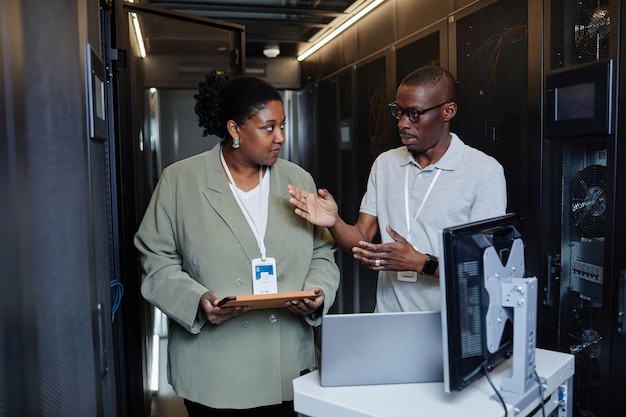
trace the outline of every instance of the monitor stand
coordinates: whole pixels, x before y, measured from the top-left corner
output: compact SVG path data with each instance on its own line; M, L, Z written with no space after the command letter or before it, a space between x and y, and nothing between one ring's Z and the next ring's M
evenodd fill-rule
M513 342L512 375L503 381L500 393L506 403L512 405L514 410L522 410L541 393L538 381L534 378L535 366L537 303L537 281L536 277L528 278L522 278L525 274L524 252L523 241L515 238L506 265L502 265L501 261L494 247L487 248L483 254L485 286L490 298L486 321L487 346L490 352L494 353L498 349L507 319L513 321Z

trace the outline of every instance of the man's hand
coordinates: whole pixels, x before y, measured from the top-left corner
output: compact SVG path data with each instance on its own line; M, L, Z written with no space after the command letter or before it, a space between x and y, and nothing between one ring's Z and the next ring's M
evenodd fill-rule
M354 258L358 260L365 266L374 270L405 271L416 271L419 264L418 255L420 254L406 239L395 231L391 226L387 225L386 229L388 233L394 240L394 242L375 244L363 241L359 241L359 246L354 247L352 250Z
M317 195L303 190L293 185L289 184L287 188L290 195L290 203L295 207L294 212L315 225L323 227L332 227L336 224L338 216L338 206L332 195L325 189L319 189Z

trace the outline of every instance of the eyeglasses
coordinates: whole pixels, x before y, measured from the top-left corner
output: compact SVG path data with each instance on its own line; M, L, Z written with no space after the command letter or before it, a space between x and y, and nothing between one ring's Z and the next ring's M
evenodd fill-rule
M403 109L397 105L395 101L388 105L391 111L391 113L396 119L400 120L404 113L412 123L418 123L420 116L425 113L440 107L451 102L452 101L447 101L432 107L422 110L418 110L411 108Z

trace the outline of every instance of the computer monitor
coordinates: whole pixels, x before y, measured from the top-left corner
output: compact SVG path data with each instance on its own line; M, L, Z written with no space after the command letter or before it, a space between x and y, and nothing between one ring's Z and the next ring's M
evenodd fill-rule
M440 265L440 279L442 294L442 323L444 354L444 387L446 392L460 391L498 366L513 355L513 377L504 380L502 388L511 403L518 403L536 384L533 379L536 324L537 278L526 278L524 256L523 226L521 217L513 212L503 216L443 229L442 234L442 247Z

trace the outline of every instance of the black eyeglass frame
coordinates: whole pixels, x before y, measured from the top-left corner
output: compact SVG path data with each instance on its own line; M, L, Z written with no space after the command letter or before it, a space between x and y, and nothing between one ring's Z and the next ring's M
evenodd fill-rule
M395 101L388 104L390 110L393 117L399 120L401 119L403 115L406 115L412 123L419 123L419 118L422 114L440 107L454 101L446 101L442 103L426 109L422 110L417 110L413 108L402 109ZM394 109L398 109L398 114L394 113Z

